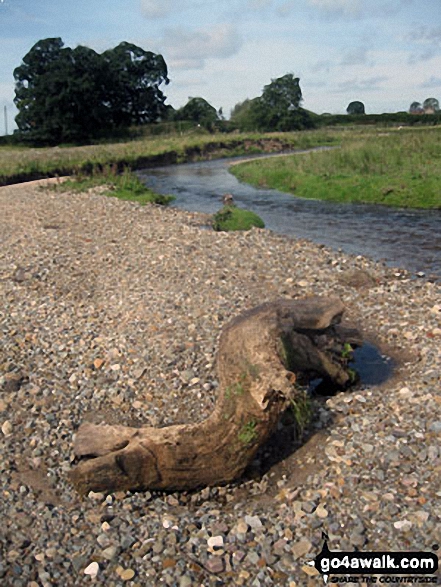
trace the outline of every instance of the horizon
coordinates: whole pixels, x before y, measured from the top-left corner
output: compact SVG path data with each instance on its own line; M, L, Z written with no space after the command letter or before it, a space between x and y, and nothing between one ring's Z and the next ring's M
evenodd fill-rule
M344 114L349 103L356 100L363 102L367 114L407 111L413 101L421 102L430 97L441 99L441 28L440 24L441 6L436 0L431 0L422 7L414 0L374 0L367 6L360 0L227 0L222 4L209 0L182 0L177 8L171 0L129 0L123 5L107 0L79 0L74 4L63 1L56 4L43 0L37 6L29 0L0 0L0 22L3 51L0 66L0 135L5 134L4 107L7 109L9 135L16 128L15 118L13 71L36 42L44 38L61 37L67 47L85 45L100 53L125 41L162 55L167 63L171 83L162 87L168 103L177 109L185 104L189 97L201 96L228 118L235 104L261 95L263 87L276 78L291 72L299 77L303 96L302 108L318 113Z

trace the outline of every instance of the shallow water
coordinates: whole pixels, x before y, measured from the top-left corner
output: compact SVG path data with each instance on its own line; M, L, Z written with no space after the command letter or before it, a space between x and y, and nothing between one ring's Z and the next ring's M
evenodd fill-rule
M228 170L229 164L238 159L224 159L212 161L162 167L137 172L147 186L162 194L172 194L176 196L174 206L191 211L213 213L220 209L223 193L233 193L236 205L255 211L265 222L266 227L278 233L311 240L351 254L362 255L384 261L389 265L436 276L441 279L441 210L416 210L387 208L383 206L333 203L316 200L307 200L270 189L259 189L239 182Z

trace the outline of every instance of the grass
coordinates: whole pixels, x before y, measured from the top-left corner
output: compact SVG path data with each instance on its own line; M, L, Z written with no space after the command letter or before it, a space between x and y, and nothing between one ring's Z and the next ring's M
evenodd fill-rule
M234 231L249 230L253 227L262 228L266 227L263 220L256 214L254 212L242 209L235 206L224 206L221 210L214 215L212 224L215 231Z
M122 200L136 201L142 205L149 203L153 203L161 205L167 205L173 201L176 197L169 195L165 195L159 194L146 187L138 177L127 168L119 174L116 167L105 166L105 168L88 175L81 174L73 176L60 184L49 186L58 191L77 191L82 192L98 186L106 186L108 189L106 195L112 196Z
M320 199L337 202L370 203L398 207L441 209L441 127L410 130L404 129L387 132L369 131L341 132L342 147L335 150L256 161L235 165L230 171L239 179L259 187L273 188L305 198Z
M40 178L84 173L89 174L94 170L115 164L120 172L125 166L133 170L158 164L179 163L201 159L239 155L249 153L272 152L287 149L303 149L318 145L335 143L334 132L325 130L308 132L255 134L189 134L181 136L144 137L133 141L69 147L33 148L21 146L0 146L0 186Z

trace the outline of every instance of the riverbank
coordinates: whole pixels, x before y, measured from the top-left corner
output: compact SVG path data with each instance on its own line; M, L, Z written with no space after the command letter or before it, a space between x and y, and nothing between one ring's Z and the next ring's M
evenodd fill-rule
M437 541L441 514L439 494L441 413L440 388L441 291L438 285L361 257L350 257L303 240L291 240L260 229L244 233L216 233L206 228L208 216L121 201L92 192L87 194L57 194L24 185L0 189L0 233L4 236L0 253L0 278L2 301L0 359L1 494L0 517L2 524L0 576L4 584L80 585L90 581L84 573L96 574L95 585L249 585L317 586L308 563L322 548L322 530L329 535L332 550L395 551L429 551ZM234 485L181 494L92 494L81 500L66 480L72 465L72 438L81 421L160 425L203 420L212 410L216 395L215 355L220 331L229 320L246 309L276 297L303 297L311 295L339 295L347 307L348 321L356 323L400 360L394 379L383 384L336 396L316 406L316 417L305 445L297 451L289 438L289 424L283 425L271 450L254 464L254 477Z
M334 144L336 132L327 130L286 133L210 134L206 133L167 137L151 137L126 142L104 143L95 145L45 148L31 148L23 146L11 147L0 147L0 186L58 176L88 174L112 167L114 171L121 171L125 168L136 169L253 153L267 153L314 147L320 145Z
M441 197L438 186L441 179L440 164L441 128L427 129L405 129L386 132L368 133L343 142L341 149L295 156L243 163L232 167L231 171L238 179L258 187L269 187L304 198L325 200L333 202L380 204L385 206L434 209L441 209Z

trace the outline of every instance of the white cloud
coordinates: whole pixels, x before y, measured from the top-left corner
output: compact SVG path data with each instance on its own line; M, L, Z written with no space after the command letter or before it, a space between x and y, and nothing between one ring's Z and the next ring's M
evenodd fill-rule
M144 16L151 19L162 18L168 16L174 9L173 0L141 0L141 11Z
M262 10L269 7L273 4L273 0L248 0L247 3L248 7L252 10Z
M368 63L368 51L367 47L355 47L345 52L339 64L345 66L359 65L363 65Z
M380 89L380 84L389 78L386 76L378 75L380 76L375 76L361 80L357 78L340 82L337 88L336 92L346 93L349 91L353 92L357 92L376 91Z
M441 77L431 76L430 78L424 81L421 85L421 87L428 88L435 88L433 87L441 88Z
M327 12L335 12L355 16L361 13L363 6L362 0L309 0L311 5L323 10Z
M242 45L242 38L234 26L229 24L224 24L208 29L200 29L192 30L181 28L167 29L161 42L162 52L166 60L173 68L180 69L200 69L204 67L205 60L211 58L227 58L237 53Z

